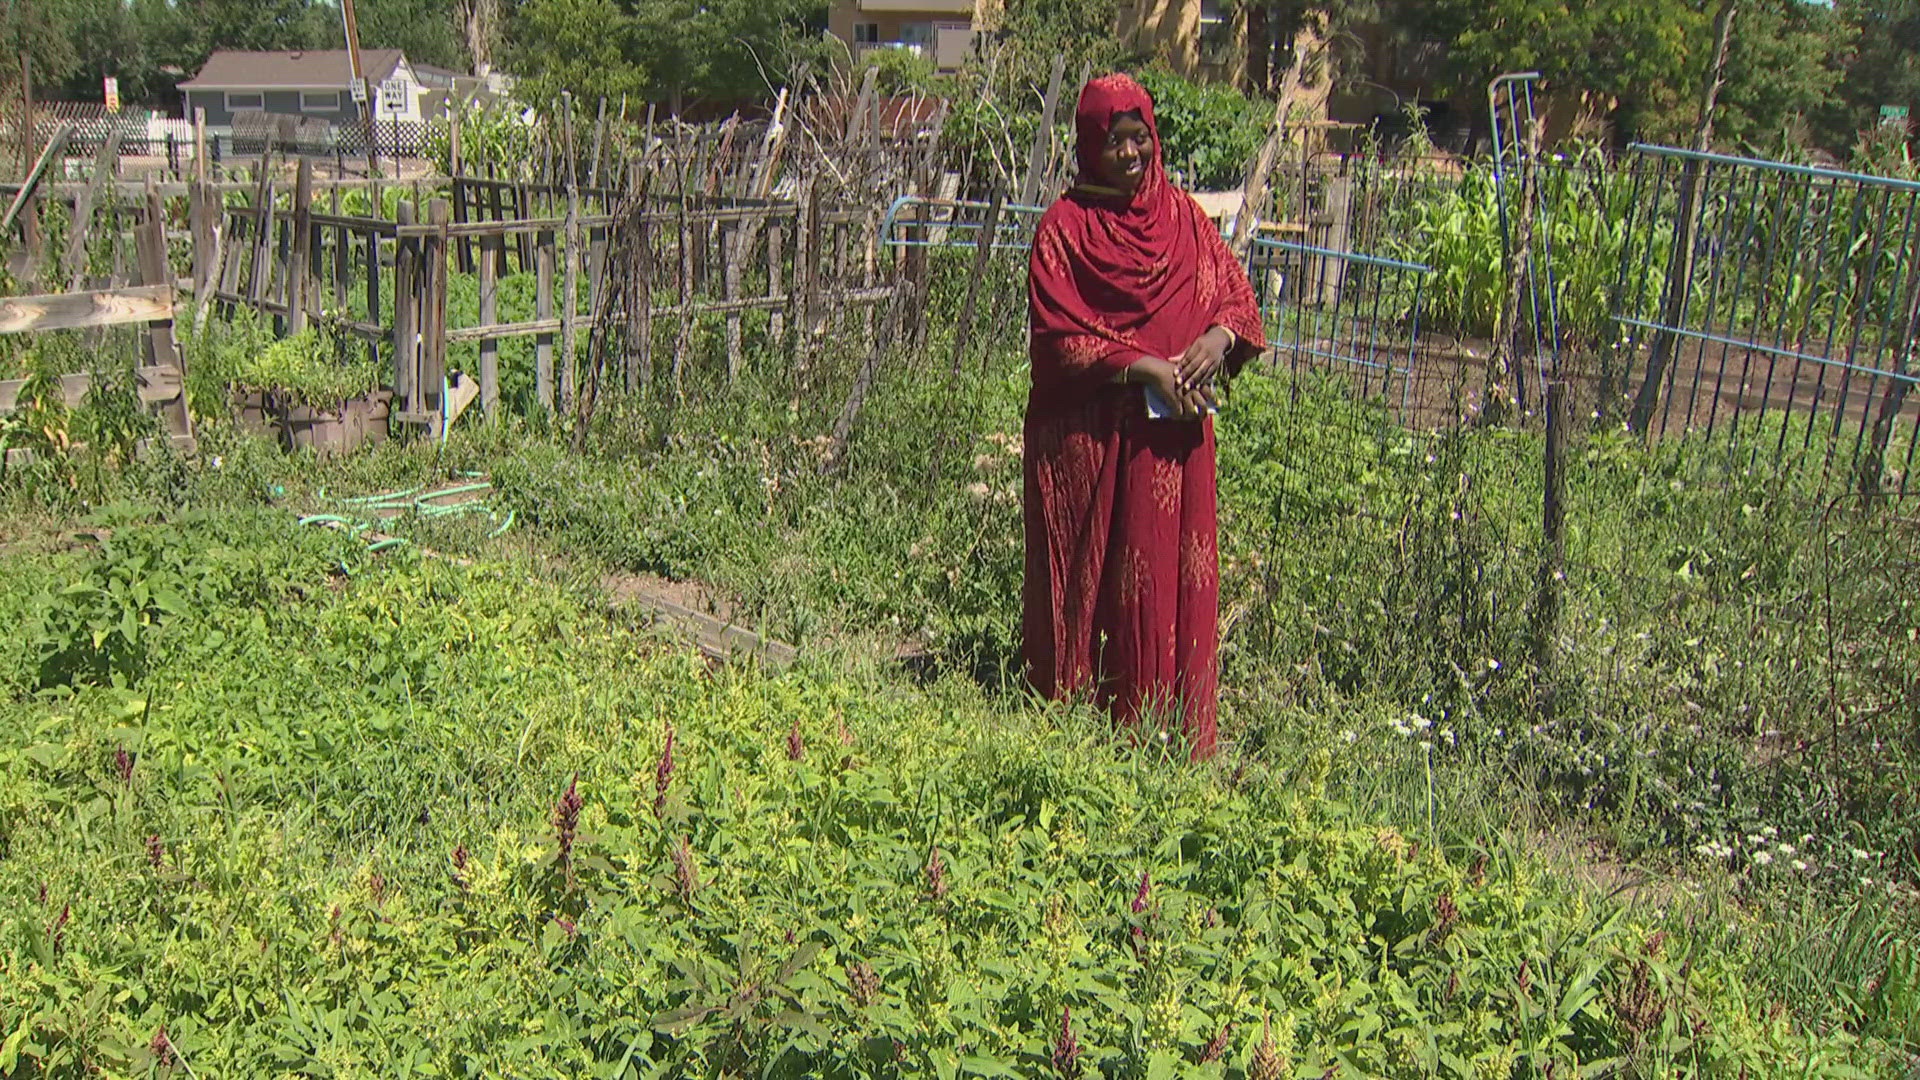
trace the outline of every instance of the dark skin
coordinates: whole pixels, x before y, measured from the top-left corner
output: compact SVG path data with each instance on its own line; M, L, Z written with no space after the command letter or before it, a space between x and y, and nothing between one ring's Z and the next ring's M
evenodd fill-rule
M1196 418L1214 403L1210 383L1224 365L1226 355L1234 343L1233 335L1223 327L1213 326L1175 358L1142 357L1121 374L1120 381L1147 383L1184 418ZM1099 159L1103 183L1129 198L1139 188L1156 151L1152 133L1137 111L1115 115Z

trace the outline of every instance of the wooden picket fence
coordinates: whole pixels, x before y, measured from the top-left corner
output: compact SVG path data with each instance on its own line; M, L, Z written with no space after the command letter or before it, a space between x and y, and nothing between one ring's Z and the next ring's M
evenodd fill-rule
M178 449L192 446L193 428L186 398L185 366L173 333L175 290L168 265L162 202L157 192L149 192L132 230L136 246L138 286L110 284L104 288L0 299L0 333L41 333L62 330L92 332L123 325L144 324L146 331L142 357L134 372L140 402L157 410L167 440ZM68 409L83 403L92 387L94 376L88 372L67 372L56 377L60 397ZM33 379L0 379L0 415L13 414ZM26 449L9 448L4 462L12 466L32 456Z

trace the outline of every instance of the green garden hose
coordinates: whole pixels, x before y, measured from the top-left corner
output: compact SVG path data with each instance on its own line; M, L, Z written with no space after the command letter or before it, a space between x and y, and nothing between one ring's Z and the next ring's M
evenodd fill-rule
M482 514L499 524L486 535L488 539L498 538L511 528L517 516L511 509L503 519L481 498L447 504L439 500L491 491L492 486L482 473L463 470L455 474L460 478L474 482L431 491L428 484L374 495L334 498L330 500L355 515L367 514L379 519L409 515L426 520L438 520ZM300 525L326 524L346 528L354 537L373 530L379 522L342 513L321 513L299 518ZM370 553L387 550L409 542L402 538L389 537L369 544ZM326 489L318 490L320 499L329 500Z

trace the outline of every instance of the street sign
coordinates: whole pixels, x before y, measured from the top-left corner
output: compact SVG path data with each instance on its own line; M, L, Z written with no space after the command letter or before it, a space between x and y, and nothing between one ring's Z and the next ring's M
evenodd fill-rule
M1909 107L1904 105L1882 105L1879 109L1879 115L1882 123L1892 123L1905 121L1909 115Z
M367 84L365 79L352 79L349 90L351 99L355 102L362 105L366 104L368 97Z
M120 111L121 105L117 78L112 76L104 76L103 81L103 87L105 107L109 113L116 113Z
M410 84L404 79L388 79L382 83L380 90L380 109L384 114L402 114L408 112Z

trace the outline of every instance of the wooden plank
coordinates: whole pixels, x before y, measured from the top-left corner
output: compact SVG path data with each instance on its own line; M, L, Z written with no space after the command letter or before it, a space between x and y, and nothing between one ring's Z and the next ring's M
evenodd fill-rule
M415 391L418 359L417 309L419 265L418 240L404 239L397 242L395 265L396 282L393 300L393 386L395 393L394 410L411 412L419 409ZM402 224L412 224L414 215L412 204L402 201L396 208L396 218Z
M382 219L345 215L334 212L327 213L310 212L309 217L312 223L325 227L343 228L358 232L371 231L379 235L389 237L396 235L397 224ZM323 190L320 181L314 181L315 190Z
M162 285L20 297L0 298L0 333L81 329L171 319L173 307L173 289L169 286Z
M597 318L602 306L606 283L607 262L610 243L610 230L605 228L587 230L585 273L587 278L589 302L586 314L591 318Z
M598 112L593 134L591 158L588 171L587 185L590 189L596 187L601 167L601 157L606 133L607 115L607 101L603 94L599 99Z
M287 264L285 288L285 302L288 310L287 329L289 334L298 334L305 328L309 298L313 289L309 280L311 272L311 233L312 161L304 158L299 163L294 192L291 219L292 242Z
M736 226L731 236L723 229L721 236L721 249L723 256L723 295L726 302L731 303L740 299L741 275L740 263L746 254L742 249L751 238L743 233L747 226ZM731 310L726 316L725 333L726 359L729 383L737 382L743 365L741 314Z
M1031 206L1036 202L1052 156L1052 141L1054 137L1054 119L1062 91L1066 60L1066 53L1058 53L1053 65L1043 105L1040 124L1036 129L1031 146L1027 172L1021 188L1021 204Z
M166 248L164 203L158 192L150 187L147 199L145 220L136 232L136 254L140 276L147 287L170 288L173 276ZM185 360L175 341L170 303L167 317L148 323L148 366L171 365L184 374ZM193 434L192 420L186 397L183 391L161 409L170 436L191 438Z
M42 199L36 198L29 201L21 216L22 238L22 250L16 260L10 260L10 269L19 284L30 287L38 280L40 262L44 252L45 240L41 219Z
M693 259L693 232L686 219L687 205L683 202L679 207L681 218L677 232L678 273L677 294L679 303L678 324L673 351L670 362L670 375L675 398L679 399L683 393L684 366L693 319L691 314L693 283L695 279L695 269Z
M148 405L178 400L182 395L185 375L176 364L142 366L135 369L136 393L142 403ZM52 381L58 385L61 397L68 409L76 408L83 403L92 385L93 373L81 372L57 376ZM0 380L0 414L8 414L17 409L21 395L32 379Z
M326 326L338 332L349 334L372 343L390 342L392 335L388 327L354 319L345 318L328 313L309 314L310 323ZM251 305L245 296L215 290L209 294L212 299L223 303L239 305ZM261 301L257 309L262 314L285 316L286 309L283 303L275 300Z
M51 160L61 153L75 128L74 123L65 123L55 132L42 151L23 183L19 185L0 225L0 234L9 233L25 204L32 199Z
M952 373L958 375L962 368L980 286L990 260L1003 205L1003 196L997 187L991 199L984 226L975 236L976 247L967 289L956 328L951 365Z
M497 280L500 258L504 256L505 242L503 236L482 237L478 273L478 317L482 325L493 323L497 317ZM478 390L484 415L490 423L499 421L498 340L491 338L481 338L479 349Z
M260 201L256 203L258 213L256 234L250 237L253 251L247 293L249 300L256 304L272 295L269 290L272 273L272 250L274 235L274 186L271 178L263 169L260 190Z
M436 414L430 431L437 437L443 434L439 419L444 415L447 384L447 350L446 325L448 284L452 261L449 241L443 233L427 241L423 263L423 287L421 299L421 356L417 388L420 410ZM428 205L429 224L444 226L450 221L451 209L448 200L435 198Z
M472 221L471 204L467 181L456 175L451 181L452 209L451 223L464 224ZM457 236L455 246L460 273L473 273L473 256L470 239L463 233Z
M331 234L331 264L333 310L343 314L348 310L348 284L351 272L351 235L344 229L332 229ZM337 208L339 193L337 189L332 195ZM377 273L377 267L369 269ZM377 313L371 317L377 319Z
M112 131L103 141L100 153L96 158L92 180L76 199L69 227L70 235L64 266L69 291L80 291L85 283L87 243L91 235L95 206L106 183L111 175L112 164L117 158L120 136L119 131Z
M553 320L555 306L553 292L554 288L556 235L551 229L536 234L536 290L535 303L537 320ZM554 408L554 337L551 331L542 333L535 345L536 373L536 398L540 407L550 415Z
M208 143L206 125L205 109L196 107L193 111L194 165L194 180L203 185L209 180Z
M653 328L651 300L655 268L654 231L651 223L642 221L636 224L637 235L630 265L631 281L625 283L628 293L627 390L632 393L645 393L651 389ZM633 191L643 191L646 179L639 174L643 166L636 164L631 168L634 174Z
M191 436L173 436L138 440L134 445L135 455L141 457L151 453L156 446L164 444L169 445L173 453L186 454L194 452L197 448L197 441ZM21 466L37 459L37 452L29 448L13 448L5 451L4 462L7 467ZM69 453L86 449L87 443L71 443L66 448Z
M534 236L532 230L522 230L515 234L517 251L521 273L532 272L534 264ZM513 217L523 221L532 217L532 194L525 183L515 184L512 190L514 211Z
M769 298L778 301L779 306L773 307L769 325L770 338L777 343L784 337L786 295L783 251L785 230L783 225L775 223L769 226L767 234L767 269Z
M482 388L478 381L461 372L455 372L448 383L445 407L445 425L449 427L482 395Z
M195 296L205 294L213 269L210 261L213 254L213 235L215 227L212 208L208 204L208 193L202 183L197 181L189 185L188 203L191 265L190 278Z
M559 373L559 399L561 409L571 409L576 393L576 323L581 255L581 232L578 217L579 193L574 191L569 193L569 211L565 229L562 274L562 305L564 316L561 337L561 363Z
M786 297L761 296L725 301L674 303L649 307L647 311L650 318L675 318L680 316L723 315L754 310L778 310L788 302ZM449 329L446 334L449 344L482 341L490 337L507 337L555 333L563 328L563 318L549 316L519 323L495 324ZM895 291L892 285L880 285L869 288L848 290L836 296L837 300L849 306L871 306L887 300ZM594 316L583 314L575 317L576 329L590 329L594 324Z
M660 622L677 627L691 634L698 650L715 660L731 661L743 656L758 660L773 672L791 667L798 659L798 651L792 646L761 635L732 622L725 622L641 587L622 591L618 601L635 602L653 610Z

